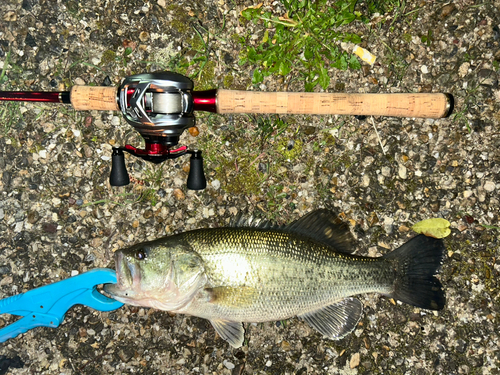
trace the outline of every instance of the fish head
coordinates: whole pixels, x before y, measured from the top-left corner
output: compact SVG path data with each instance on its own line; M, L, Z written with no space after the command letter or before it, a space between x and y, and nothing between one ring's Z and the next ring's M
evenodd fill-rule
M116 251L115 256L117 275L117 284L106 284L105 289L115 299L123 303L139 306L151 307L168 311L175 311L187 305L195 295L206 283L203 261L200 256L187 245L176 241L170 241L168 239L161 242L155 241L135 245L127 249Z

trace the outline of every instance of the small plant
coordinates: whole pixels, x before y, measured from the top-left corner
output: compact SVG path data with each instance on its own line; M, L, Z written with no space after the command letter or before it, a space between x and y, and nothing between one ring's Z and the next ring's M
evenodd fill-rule
M287 12L284 16L278 16L269 11L264 11L260 7L248 8L242 11L242 17L256 24L263 23L266 27L264 34L257 46L251 46L248 38L240 37L240 43L245 47L240 56L240 64L250 63L257 66L253 73L252 83L257 84L263 81L264 77L274 74L287 76L294 68L305 82L305 91L311 91L319 84L324 90L329 86L330 80L328 73L328 65L341 70L352 69L359 69L361 65L357 57L348 53L340 48L339 42L361 43L361 38L356 34L339 31L340 27L356 21L363 21L367 19L354 9L358 0L338 0L332 4L327 4L327 0L309 1L282 0Z
M492 64L494 69L496 72L500 71L500 62L496 60L493 60Z
M8 134L13 126L15 126L21 120L22 116L20 109L20 102L3 102L0 107L0 134L4 136ZM0 85L6 84L8 87L8 78L6 74L10 66L11 70L20 70L10 62L11 53L10 48L6 55L3 68L0 73Z
M258 139L261 139L262 143L266 142L272 136L275 138L282 134L290 125L278 117L280 116L274 115L276 116L265 117L259 116L257 119L257 123L259 135Z
M16 125L20 121L21 117L20 106L19 102L4 102L0 107L0 121L1 127L0 134L5 136L9 133L12 127Z
M432 30L428 30L427 34L422 36L421 39L422 43L426 44L429 48L434 40L433 33L433 31Z

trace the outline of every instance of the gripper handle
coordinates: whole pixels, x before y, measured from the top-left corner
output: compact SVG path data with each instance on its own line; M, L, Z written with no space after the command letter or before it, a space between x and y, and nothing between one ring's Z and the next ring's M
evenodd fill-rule
M108 110L115 111L119 110L117 93L118 89L116 87L100 86L72 86L70 94L70 100L73 107L77 110Z
M288 114L310 114L323 115L327 114L350 115L363 115L405 117L436 118L447 117L453 110L453 98L450 94L438 93L396 93L392 94L364 93L307 93L285 92L261 92L218 89L217 94L217 113L265 113Z

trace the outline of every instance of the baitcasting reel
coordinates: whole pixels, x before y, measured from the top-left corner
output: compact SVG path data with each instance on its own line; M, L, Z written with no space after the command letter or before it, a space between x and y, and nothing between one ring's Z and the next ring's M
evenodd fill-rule
M206 186L206 180L204 174L202 152L198 150L188 150L186 146L173 149L178 143L181 135L186 129L195 125L195 118L193 112L195 108L195 103L192 90L194 86L192 81L186 77L172 72L163 72L148 74L140 74L128 77L124 80L118 91L119 107L127 122L137 130L145 140L145 149L139 149L127 144L122 148L113 148L110 182L111 186L121 186L126 185L130 182L124 161L124 152L154 163L160 163L168 159L173 159L187 154L191 154L190 163L190 170L187 182L188 189L195 190L203 190ZM214 93L210 93L211 96L199 95L206 92L196 92L196 99L197 109L203 110L204 105L215 109Z

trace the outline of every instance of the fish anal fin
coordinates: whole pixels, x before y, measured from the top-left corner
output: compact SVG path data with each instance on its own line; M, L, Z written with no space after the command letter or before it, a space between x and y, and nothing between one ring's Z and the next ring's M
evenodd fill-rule
M347 254L351 254L356 249L353 244L354 240L347 223L343 222L332 212L326 209L320 209L311 212L296 221L285 227L285 230L303 235L315 240L335 249L336 251Z
M221 338L228 342L233 348L238 348L243 345L244 337L244 330L242 322L234 322L223 320L210 320L212 325Z
M255 296L258 291L254 288L246 286L235 287L223 286L216 287L210 288L205 288L204 291L208 297L208 302L214 304L227 307L239 307L239 308L251 305L255 300Z
M357 298L348 298L322 308L318 310L312 311L298 316L320 333L328 338L337 340L343 338L355 329L361 317L363 309L362 303Z

